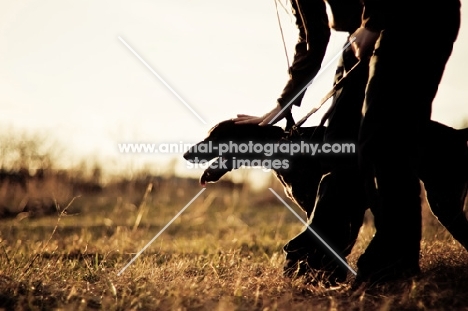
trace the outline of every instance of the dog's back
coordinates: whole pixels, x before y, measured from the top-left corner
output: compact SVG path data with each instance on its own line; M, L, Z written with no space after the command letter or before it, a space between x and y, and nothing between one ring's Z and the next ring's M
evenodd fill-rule
M422 136L422 141L418 143L420 147L418 162L418 173L423 182L435 182L438 180L454 179L460 182L468 179L468 150L467 146L468 136L468 128L459 130L453 128L434 121L432 121Z
M445 194L458 198L458 202L465 198L468 181L468 129L457 130L439 123L432 121L419 142L414 142L419 145L420 156L417 160L417 171L427 188L431 188L433 193ZM301 141L316 143L322 143L325 127L302 127L288 134L281 128L276 126L240 125L235 123L231 119L218 124L210 130L208 137L197 145L209 143L215 144L232 142L238 144L253 141L260 143L275 142L297 143ZM286 195L294 201L310 216L313 209L319 184L323 174L327 173L327 169L322 160L328 157L323 155L320 157L297 153L286 158L290 165L286 168L280 168L274 169L276 175L285 188ZM190 161L195 159L208 161L217 158L217 162L227 161L228 165L225 169L208 167L200 178L201 184L218 181L224 174L239 167L233 166L231 161L234 157L239 160L259 158L259 154L253 153L241 153L229 151L221 156L216 152L210 153L197 153L195 147L185 154L184 158ZM459 210L460 206L445 207L448 210ZM273 159L278 155L264 156L261 157ZM450 193L449 186L457 189Z

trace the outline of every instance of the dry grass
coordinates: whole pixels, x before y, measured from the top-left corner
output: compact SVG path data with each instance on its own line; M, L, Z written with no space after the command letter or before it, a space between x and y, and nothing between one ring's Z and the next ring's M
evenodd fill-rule
M129 261L200 189L192 185L171 189L159 185L143 199L145 188L126 193L110 192L76 198L65 215L63 206L59 206L56 216L5 220L0 223L0 307L8 310L91 309L116 310L411 310L468 310L468 253L445 232L425 208L421 263L424 274L413 279L370 290L350 290L350 281L337 288L329 289L305 285L299 280L291 281L282 277L283 255L281 251L283 244L302 229L299 221L267 190L261 193L251 193L248 188L226 189L213 184L120 276L116 275ZM364 226L358 243L348 259L352 267L372 235L372 226Z

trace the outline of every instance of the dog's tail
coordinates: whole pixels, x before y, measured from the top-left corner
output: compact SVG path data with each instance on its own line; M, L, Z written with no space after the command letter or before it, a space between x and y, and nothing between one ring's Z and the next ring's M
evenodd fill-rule
M460 129L457 131L464 140L468 141L468 128L464 128L466 129Z

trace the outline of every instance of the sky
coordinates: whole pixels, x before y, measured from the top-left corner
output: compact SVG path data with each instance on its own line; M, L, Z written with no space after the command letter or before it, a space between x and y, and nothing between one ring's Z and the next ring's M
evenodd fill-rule
M276 13L274 0L240 0L232 1L198 0L149 1L135 0L106 1L102 0L23 0L21 1L0 1L0 128L13 128L43 133L63 145L65 152L63 160L66 165L82 159L100 159L110 170L150 162L162 172L173 157L180 159L176 170L184 175L186 166L180 154L154 155L120 154L117 143L128 142L166 143L171 142L196 143L204 138L211 127L221 121L235 117L239 113L262 115L273 107L287 80L287 61ZM468 70L468 10L463 6L461 29L433 106L433 119L455 127L468 117L468 90L465 75ZM335 57L346 41L346 34L333 32L323 65L329 64L309 88L301 107L292 111L298 120L315 106L331 87L336 63ZM279 5L279 13L289 57L292 57L297 34L292 16ZM155 72L203 119L204 123L156 77ZM304 125L316 125L326 106ZM152 68L153 72L123 43L125 42Z

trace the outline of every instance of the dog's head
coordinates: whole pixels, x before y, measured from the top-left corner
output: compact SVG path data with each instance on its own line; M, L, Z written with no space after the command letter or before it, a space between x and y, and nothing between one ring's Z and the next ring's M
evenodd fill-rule
M200 179L200 183L203 185L208 182L216 182L225 174L233 169L237 168L233 160L234 158L241 159L259 158L260 154L253 152L243 152L235 147L252 142L264 143L271 142L278 142L284 135L284 130L279 127L270 125L266 126L260 126L253 124L236 124L231 120L227 120L219 123L210 129L207 137L202 141L193 146L183 155L186 160L193 163L206 163L215 159L205 170Z
M293 154L279 152L282 147L292 147L291 142L296 146L302 143L322 143L325 127L312 127L300 128L290 133L285 133L282 128L275 126L261 126L249 124L243 125L236 124L230 120L219 123L210 130L208 136L185 153L183 158L194 163L200 163L204 161L213 161L204 171L200 179L200 183L203 187L208 182L216 182L228 172L241 166L261 166L273 169L277 177L284 187L288 196L294 201L310 216L315 203L315 196L323 173L319 158L306 153L297 152ZM252 146L251 151L240 150L241 145L245 146ZM255 145L263 148L263 153L255 151ZM267 147L279 150L272 153L267 151Z

